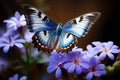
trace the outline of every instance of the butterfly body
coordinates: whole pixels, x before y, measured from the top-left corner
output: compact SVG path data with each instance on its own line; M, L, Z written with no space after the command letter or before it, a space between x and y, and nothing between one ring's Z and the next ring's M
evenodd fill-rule
M61 23L59 23L56 28L56 35L60 36L59 35L61 34L63 27Z
M35 33L33 37L32 37L34 45L34 46L38 48L38 50L47 51L45 50L50 51L52 51L54 49L58 51L62 51L71 49L77 42L77 37L80 38L84 36L89 30L93 23L99 18L100 14L101 13L95 12L93 12L82 15L69 21L65 24L63 25L60 23L57 25L47 16L41 11L40 11L33 7L28 5L22 5L22 10L25 16L28 26L28 27L30 31Z

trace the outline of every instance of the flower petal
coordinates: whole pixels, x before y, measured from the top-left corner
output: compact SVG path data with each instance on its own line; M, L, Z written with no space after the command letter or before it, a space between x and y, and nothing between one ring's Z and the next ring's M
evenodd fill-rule
M76 74L80 74L82 71L80 66L76 65L76 71L75 69Z
M67 69L74 63L70 62L63 65L65 66L62 66L66 69Z
M104 60L106 56L106 53L100 53L100 57L99 55L100 60Z
M6 45L3 49L4 53L7 53L10 47L10 45Z
M102 70L106 67L105 66L104 64L100 64L96 66L96 69L98 70Z
M99 72L101 75L105 75L107 72L105 70L101 70Z
M86 63L80 63L79 65L83 67L84 68L88 69L89 67L90 66Z
M102 75L98 72L100 71L95 71L97 72L93 72L94 75L98 77Z
M27 78L28 77L24 76L19 79L21 80L26 80Z
M21 14L20 21L26 21L25 17L26 16L22 15Z
M9 80L13 80L12 76L11 78L10 76Z
M11 17L9 20L13 21L15 23L19 20L15 17Z
M109 53L110 54L107 54L110 59L113 60L115 59L113 54Z
M14 40L18 38L19 36L20 38L20 34L17 34L12 37Z
M0 43L0 48L6 46L6 43Z
M93 76L93 72L89 72L86 76L86 80L91 80Z
M120 51L119 49L111 49L110 52L113 53L119 53Z
M108 50L109 49L113 46L113 42L111 41L110 41L106 43L105 46Z
M15 13L15 18L19 19L21 15L20 14L17 10Z
M113 45L111 49L115 49L120 48L116 45Z
M81 48L78 48L76 45L72 50L74 52L80 52L84 49Z
M49 73L53 72L57 67L55 66L48 66L47 71Z
M92 45L87 45L87 50L91 53L93 53L93 49Z
M95 67L98 63L97 59L96 61L97 58L96 57L92 57L90 60L90 63L92 67Z
M60 78L62 76L62 72L59 66L56 71L56 75L55 73L56 78Z
M19 43L17 43L13 44L20 48L24 47L23 44Z
M68 69L69 74L70 73L74 72L75 68L75 64L71 65Z
M21 21L20 24L21 26L25 26L26 25L26 21Z
M6 24L11 24L15 22L11 20L5 20L2 22L8 23Z
M18 74L16 74L13 76L13 80L18 80Z
M15 42L21 43L25 43L25 40L23 39L17 39L19 40L15 40Z
M96 46L100 46L102 43L99 41L95 41L91 43Z
M16 30L16 23L10 23L12 24L7 24L7 28L14 28L12 29Z

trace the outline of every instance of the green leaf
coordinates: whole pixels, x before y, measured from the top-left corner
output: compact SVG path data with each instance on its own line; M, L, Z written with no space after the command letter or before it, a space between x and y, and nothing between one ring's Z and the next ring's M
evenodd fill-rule
M20 69L24 68L23 67L22 65L17 65L19 66L14 67L15 70Z
M36 63L41 63L39 64L47 63L49 60L46 58L40 58L42 59L37 59Z
M39 64L47 63L49 61L48 58L44 57L39 55L38 57L37 55L36 62L37 63L41 63Z
M21 60L25 63L27 63L27 59L26 55L22 55ZM33 59L30 57L29 56L30 60L29 58L30 62L28 63L32 64L34 60L35 59Z

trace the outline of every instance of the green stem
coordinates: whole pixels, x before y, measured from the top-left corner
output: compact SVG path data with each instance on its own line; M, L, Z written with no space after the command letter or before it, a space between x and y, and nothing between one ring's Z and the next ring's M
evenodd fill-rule
M30 65L31 67L30 62L30 57L27 46L26 48L26 52L27 64L27 70L28 80L31 80L31 68Z

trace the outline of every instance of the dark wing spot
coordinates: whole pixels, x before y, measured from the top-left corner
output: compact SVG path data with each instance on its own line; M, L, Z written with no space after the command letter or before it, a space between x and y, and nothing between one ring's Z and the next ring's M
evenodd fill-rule
M46 16L41 20L46 21L48 17Z
M77 24L76 20L73 20L73 23L76 24Z
M39 10L38 16L41 18L42 11L41 13Z
M69 35L68 33L67 38L69 38L70 34Z
M49 19L46 15L42 20L46 22L46 24L49 20Z
M44 30L43 32L46 37L47 31Z
M83 16L81 16L79 21L80 23L83 19Z

